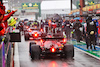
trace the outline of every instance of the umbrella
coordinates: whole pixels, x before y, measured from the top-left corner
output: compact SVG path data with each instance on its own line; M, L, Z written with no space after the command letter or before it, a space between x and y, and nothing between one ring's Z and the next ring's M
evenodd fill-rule
M92 21L96 20L97 22L97 19L92 19Z
M80 17L77 17L73 19L76 20L77 19L78 20L82 19Z
M24 19L24 21L28 21L28 19Z

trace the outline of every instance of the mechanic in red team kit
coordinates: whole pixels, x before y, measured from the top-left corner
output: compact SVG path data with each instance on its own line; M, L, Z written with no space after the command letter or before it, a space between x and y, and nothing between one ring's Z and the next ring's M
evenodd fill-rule
M12 15L17 11L17 10L10 12L8 15L4 16L5 12L5 5L4 7L2 2L0 2L0 42L2 38L2 36L3 36L5 32L7 27L8 27L7 18L8 20L11 16Z

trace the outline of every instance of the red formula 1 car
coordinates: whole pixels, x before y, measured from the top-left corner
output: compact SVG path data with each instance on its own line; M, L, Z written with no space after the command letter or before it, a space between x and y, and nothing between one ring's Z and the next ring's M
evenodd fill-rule
M65 38L61 37L55 37L57 38L50 36L48 37L42 38L38 43L34 42L30 42L29 51L30 55L33 60L35 59L44 58L47 56L60 56L60 58L73 58L74 56L74 46L70 44L66 44L66 42L67 42Z
M37 28L31 27L27 29L24 34L25 40L28 40L33 39L31 40L37 39L41 39L41 37L45 37L47 35L42 31L44 30Z

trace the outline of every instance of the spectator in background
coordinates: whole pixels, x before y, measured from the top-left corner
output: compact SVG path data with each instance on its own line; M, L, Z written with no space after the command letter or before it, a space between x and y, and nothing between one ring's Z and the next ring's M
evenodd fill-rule
M87 46L87 50L89 47L90 46L91 51L92 49L92 43L94 47L94 50L96 50L95 44L96 46L96 41L95 34L97 34L97 29L96 24L93 20L92 22L92 17L88 17L86 21L87 23L87 32L86 36L88 37L89 43Z
M49 28L48 20L45 20L44 27L45 32L48 33L49 32L48 29L49 31L48 26Z
M74 34L75 35L74 33L73 24L75 20L71 19L70 21L71 27L70 25L71 31L71 37L74 38L75 38Z
M86 22L85 19L84 19L82 23L81 22L82 26L84 26L85 22Z
M95 19L94 22L96 23L97 31L96 38L98 35L98 27L99 25L97 19Z
M98 33L98 24L99 26L97 19L92 20L96 23L97 31L97 35Z
M100 35L100 19L98 19L98 38Z
M31 25L31 26L35 27L33 26L39 27L39 23L36 19Z
M61 20L58 20L58 27L61 27Z
M24 33L23 30L24 23L23 19L22 21L20 21L18 25L20 33L21 31L23 36Z
M31 21L30 20L27 24L29 27L31 25Z
M46 19L44 25L50 25L48 23L48 19L47 21Z
M20 21L18 27L19 25L19 30L22 31L23 31L24 21L22 21L24 20Z
M70 20L67 20L65 26L65 33L67 37L67 39L70 39L70 35L71 29L70 27L71 25L69 21Z
M63 18L62 25L62 30L65 31L66 20L64 19Z
M40 23L42 30L43 28L44 23L42 19Z
M86 20L84 20L85 24L84 22L84 38L87 46L88 48L89 42L88 38L89 40L87 33L87 25Z
M79 20L75 20L77 21L75 22L73 28L75 29L75 33L77 42L81 42L79 41L82 40L82 31L81 33L82 29L81 28L82 26Z
M56 33L56 29L55 28L57 27L57 23L58 19L56 22L55 18L52 23L52 32L55 33Z

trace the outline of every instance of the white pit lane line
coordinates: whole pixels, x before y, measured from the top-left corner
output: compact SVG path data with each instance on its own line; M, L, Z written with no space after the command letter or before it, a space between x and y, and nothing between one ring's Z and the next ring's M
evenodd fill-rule
M15 43L15 49L14 62L14 67L20 67L19 56L18 47L18 43Z
M76 47L73 47L76 49L84 53L88 54L88 55L93 57L99 60L100 60L100 58L87 52L80 49Z

